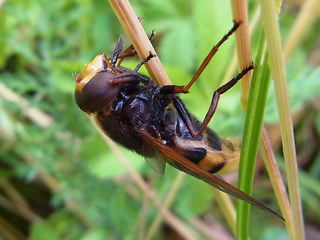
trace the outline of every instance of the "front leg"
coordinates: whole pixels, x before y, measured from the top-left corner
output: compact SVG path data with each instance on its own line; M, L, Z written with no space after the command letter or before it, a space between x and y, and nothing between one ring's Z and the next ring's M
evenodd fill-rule
M138 71L141 67L143 65L157 55L153 54L150 52L148 56L143 60L139 63L133 71L125 72L119 74L114 77L108 81L108 84L112 85L124 83L138 83L140 82L145 83L149 82L147 80L139 77L137 73Z

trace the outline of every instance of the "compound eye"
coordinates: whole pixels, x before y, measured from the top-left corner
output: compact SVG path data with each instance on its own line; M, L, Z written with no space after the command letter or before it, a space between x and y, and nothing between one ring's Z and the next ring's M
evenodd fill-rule
M87 112L91 112L91 113L99 111L108 106L116 97L120 89L118 85L109 85L108 82L109 79L115 76L114 74L106 72L101 72L96 75L83 87L82 92L78 92L76 91L75 95L76 101L78 105L83 111Z

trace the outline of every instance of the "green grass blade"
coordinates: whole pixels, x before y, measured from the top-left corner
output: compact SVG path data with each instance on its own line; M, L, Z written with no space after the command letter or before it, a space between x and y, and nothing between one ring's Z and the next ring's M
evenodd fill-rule
M255 162L257 154L259 138L261 128L263 119L269 84L270 75L270 71L266 63L261 65L263 61L264 43L264 38L262 33L260 36L258 52L255 63L256 65L251 84L247 109L247 113L245 125L239 170L239 175L238 188L251 195L251 192ZM238 239L248 239L249 208L249 204L243 201L238 201L237 212L237 235Z

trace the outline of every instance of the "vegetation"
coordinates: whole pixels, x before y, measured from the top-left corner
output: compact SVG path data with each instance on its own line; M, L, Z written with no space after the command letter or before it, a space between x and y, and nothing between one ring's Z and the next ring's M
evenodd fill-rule
M208 185L190 176L185 176L169 165L164 176L157 175L148 167L143 158L112 143L107 145L85 115L75 104L73 96L75 83L74 76L98 54L105 52L109 57L120 34L124 35L128 46L130 43L108 2L100 0L83 1L77 0L58 1L28 0L0 1L0 227L0 236L4 239L127 239L179 239L177 232L184 232L191 239L233 239L235 226L223 217L227 210L218 208L216 200L220 198ZM292 0L284 3L278 20L283 45L291 116L294 124L300 188L307 239L312 239L313 233L319 234L320 229L319 198L320 156L319 147L320 136L319 79L320 73L319 20L320 4L315 0L297 1ZM216 0L192 1L170 0L137 0L131 2L137 15L144 18L142 24L148 36L154 28L157 33L153 44L172 83L181 85L188 82L210 49L232 26L232 14L230 3ZM186 107L202 120L209 106L212 93L217 87L237 73L234 37L231 37L220 49L199 80L183 98ZM246 114L240 109L240 87L236 86L221 98L218 109L209 125L221 136L240 140L243 134ZM249 233L251 239L290 239L284 223L265 212L252 207L250 216ZM272 84L269 89L263 121L267 129L283 178L286 170L282 152L275 92ZM258 154L255 172L252 195L277 211L279 208L263 163ZM252 27L251 43L253 59L257 61L263 52L259 1L248 0L249 23ZM134 68L140 60L135 58L124 61L123 66ZM224 176L229 183L237 184L237 172ZM273 76L264 62L262 78ZM304 10L310 14L303 15ZM145 69L140 71L147 74Z

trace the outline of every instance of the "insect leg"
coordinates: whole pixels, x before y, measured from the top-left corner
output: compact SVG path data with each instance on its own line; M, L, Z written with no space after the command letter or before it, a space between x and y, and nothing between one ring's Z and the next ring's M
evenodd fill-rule
M223 37L218 43L217 45L213 46L213 47L202 63L197 71L189 83L185 86L174 86L172 90L171 89L172 93L187 93L190 88L193 84L198 78L206 67L212 58L218 50L218 49L228 38L231 35L236 31L239 26L240 26L241 22L238 22L234 21L234 24L231 30L225 35Z
M154 57L156 56L156 55L150 52L149 51L149 55L139 63L133 71L136 73L137 73L139 69L140 69L142 65L146 63Z
M141 67L144 64L154 57L155 55L150 52L148 56L139 63L133 71L128 72L124 72L115 76L112 79L108 80L108 84L112 85L121 83L140 82L146 83L148 80L138 77L137 74L138 71Z
M123 52L123 53L118 56L118 57L120 60L117 65L118 66L120 66L122 62L123 62L126 57L135 56L137 53L134 48L132 44ZM150 41L152 41L152 40L156 34L154 29L153 31L152 29L152 32L149 38Z
M132 44L118 57L121 58L121 63L123 60L123 59L129 56L133 56L137 54L135 51L135 50ZM149 38L150 41L152 41L155 35L156 35L155 30L152 30L152 32ZM118 64L119 66L119 63Z
M123 38L120 34L120 36L117 43L116 44L115 49L114 47L114 52L112 57L111 62L110 61L112 67L115 67L115 65L117 61L119 55L123 48Z
M250 66L246 68L240 73L235 77L225 84L219 88L214 92L210 106L208 111L199 129L195 130L191 121L190 115L189 114L182 102L179 98L174 99L174 104L181 117L187 126L188 129L193 138L197 138L203 131L207 126L215 112L217 107L220 96L220 95L224 93L234 86L245 74L254 68L253 64L250 65Z

